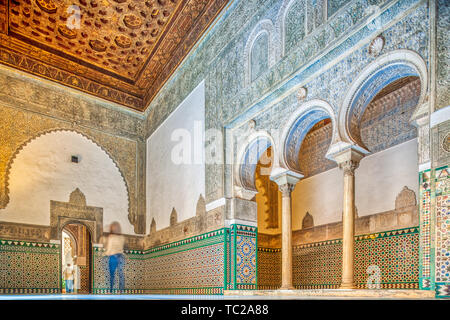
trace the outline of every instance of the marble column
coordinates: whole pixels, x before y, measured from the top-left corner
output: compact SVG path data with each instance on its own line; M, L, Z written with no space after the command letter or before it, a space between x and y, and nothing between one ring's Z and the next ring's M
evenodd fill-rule
M355 171L358 166L363 154L351 148L349 148L334 156L335 159L339 166L343 171L344 175L343 188L344 188L343 199L343 248L342 271L342 276L340 288L345 289L350 289L355 288L354 279L354 247L355 225Z
M282 194L282 260L282 281L281 290L293 290L292 263L292 225L291 202L291 194L296 184L303 176L291 171L285 171L283 172L271 177L270 179L277 183Z

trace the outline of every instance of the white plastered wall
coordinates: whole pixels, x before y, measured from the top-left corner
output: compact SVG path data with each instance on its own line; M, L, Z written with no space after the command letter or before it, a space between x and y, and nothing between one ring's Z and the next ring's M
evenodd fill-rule
M118 221L122 228L122 233L129 234L134 234L133 227L128 220L128 197L125 183L117 167L108 155L97 145L79 133L68 131L58 131L45 134L29 142L16 156L11 166L9 177L10 202L5 209L0 209L0 221L40 225L50 225L50 200L68 202L71 192L79 188L86 198L87 206L103 207L103 223L105 227L114 221ZM76 163L71 162L71 155L79 156L80 161Z
M203 80L190 94L170 115L147 140L147 174L146 178L147 220L149 225L154 217L156 224L156 229L160 230L170 225L170 215L174 207L177 212L178 222L182 221L195 216L197 203L200 195L205 196L204 134L205 114L205 87ZM178 163L179 157L190 153L187 162ZM185 149L179 147L184 142L188 142ZM174 162L173 153L177 159Z

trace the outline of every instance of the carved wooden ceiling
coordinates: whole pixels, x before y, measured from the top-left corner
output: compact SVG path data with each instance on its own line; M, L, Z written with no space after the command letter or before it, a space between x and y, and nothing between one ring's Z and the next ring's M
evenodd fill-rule
M14 67L143 112L155 95L229 0L0 0L0 63Z

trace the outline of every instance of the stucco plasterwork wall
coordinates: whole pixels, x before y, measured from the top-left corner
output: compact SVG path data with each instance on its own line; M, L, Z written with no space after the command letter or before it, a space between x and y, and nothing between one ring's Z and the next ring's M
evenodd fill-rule
M147 134L150 134L193 88L201 79L205 79L205 128L212 128L237 130L251 119L256 121L256 130L282 129L289 117L300 106L297 97L297 89L303 86L307 88L308 93L305 101L320 99L332 106L336 118L345 95L357 75L361 73L367 65L377 60L380 55L386 55L397 50L408 50L418 55L426 62L428 55L428 32L429 28L428 9L424 1L402 0L398 1L379 1L375 4L380 9L375 13L364 10L374 4L367 1L349 1L325 22L306 35L296 48L288 52L265 73L245 88L245 67L248 60L244 59L246 41L260 21L268 19L277 27L282 2L237 1L188 57L171 79L160 92L149 109L147 120ZM206 203L222 198L226 192L232 171L227 165L208 165L206 172ZM371 40L381 32L386 41L379 55L368 55L368 48Z
M134 234L134 229L128 218L128 210L129 204L127 188L124 180L118 168L108 155L97 145L80 134L72 131L56 131L42 135L25 145L15 156L9 167L8 183L10 194L10 200L6 208L0 210L0 219L4 221L38 225L50 225L50 201L66 202L73 191L78 188L86 197L87 205L103 208L103 221L105 226L114 221L119 221L122 227L122 231L127 234ZM71 162L71 155L79 156L79 163Z
M119 111L101 101L94 100L86 95L77 94L53 84L49 84L44 81L38 82L32 77L1 67L0 72L0 179L0 204L3 208L9 203L9 191L8 182L9 168L15 156L25 144L39 136L48 132L60 130L68 130L78 132L89 138L102 148L111 158L115 162L127 185L129 198L129 218L136 226L135 232L144 232L139 230L138 221L142 221L145 198L143 192L144 182L138 174L136 168L140 168L145 160L145 153L141 152L139 136L142 130L142 121L138 115Z

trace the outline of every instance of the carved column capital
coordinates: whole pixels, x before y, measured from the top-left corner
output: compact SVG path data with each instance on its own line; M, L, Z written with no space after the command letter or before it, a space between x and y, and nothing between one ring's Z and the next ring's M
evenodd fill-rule
M283 197L288 196L290 196L290 194L293 190L298 181L302 178L303 178L303 175L291 171L285 170L284 170L270 177L270 179L276 183L279 187L280 192L282 193Z
M359 161L352 160L349 160L339 163L339 168L344 170L344 175L349 176L354 176L355 171L359 166Z
M338 165L340 169L343 169L345 176L354 176L355 170L359 167L359 163L364 156L362 152L352 147L343 150L332 155L332 156Z

